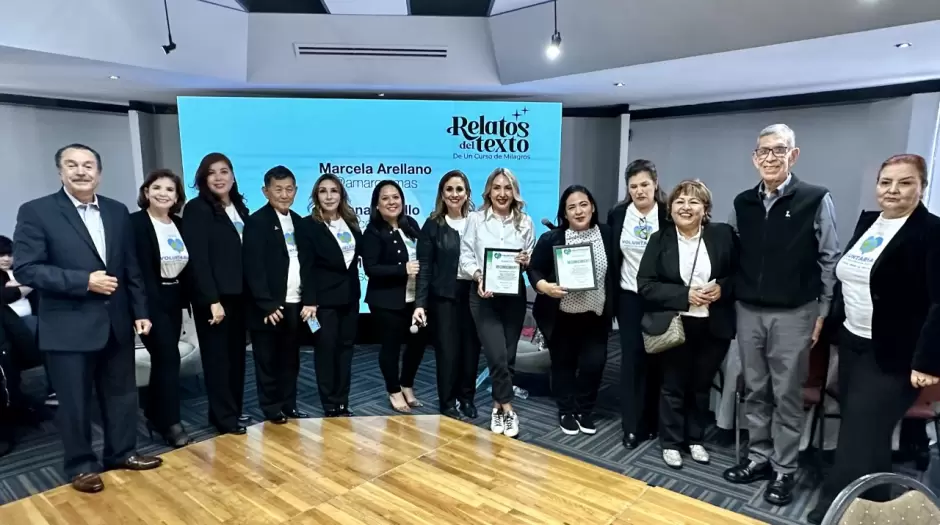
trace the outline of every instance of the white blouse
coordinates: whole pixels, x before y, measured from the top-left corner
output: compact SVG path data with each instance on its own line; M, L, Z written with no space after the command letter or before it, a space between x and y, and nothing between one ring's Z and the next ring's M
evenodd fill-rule
M708 284L712 269L707 249L704 242L701 242L702 229L692 238L685 238L677 229L680 275L684 284L691 287L703 287ZM691 306L687 312L683 312L679 314L693 317L709 317L708 306Z
M533 223L529 215L523 214L517 229L514 220L514 214L502 218L494 214L491 209L471 212L468 216L465 234L461 238L461 244L459 264L462 276L467 279L472 279L476 271L482 272L485 248L501 249L517 249L531 254L535 244L534 229Z

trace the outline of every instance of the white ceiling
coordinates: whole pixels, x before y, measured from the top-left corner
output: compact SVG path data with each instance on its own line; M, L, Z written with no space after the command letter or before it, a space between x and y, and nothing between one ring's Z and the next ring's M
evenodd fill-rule
M256 83L162 70L7 47L0 34L0 93L28 94L120 103L135 100L173 104L177 95L237 93L242 94L314 95L346 93L399 95L435 95L512 98L560 101L570 106L629 104L634 108L656 107L873 86L940 78L940 20L839 35L633 65L507 84L477 82L423 81L417 84L385 83L375 75L365 84L360 74L355 82ZM374 14L377 9L397 10L406 0L328 0L332 9ZM535 0L494 0L493 14L533 5L532 11L545 9ZM562 54L575 39L585 35L566 33ZM909 4L918 0L880 0L880 4ZM236 0L198 0L204 3L237 4ZM530 9L495 17L504 21ZM530 60L544 62L544 56L536 50ZM910 41L914 46L901 50L894 45ZM856 0L861 6L879 0ZM587 3L604 2L609 0L579 0ZM720 3L726 0L701 0Z

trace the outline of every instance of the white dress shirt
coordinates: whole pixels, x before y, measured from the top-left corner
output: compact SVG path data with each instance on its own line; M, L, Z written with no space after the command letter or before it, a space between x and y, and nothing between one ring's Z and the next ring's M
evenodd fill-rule
M534 227L530 216L526 214L521 215L518 228L515 224L513 212L508 217L502 218L493 213L491 207L484 210L471 212L468 216L465 234L461 238L459 265L463 278L472 279L474 274L478 271L482 273L485 248L520 250L531 254L535 244Z
M101 218L99 202L96 194L91 203L87 204L81 202L66 190L65 193L75 206L90 236L102 262L106 262L106 237L103 223Z
M887 246L905 223L908 217L889 219L879 216L872 225L845 254L836 266L836 275L841 282L846 317L843 326L854 335L867 339L872 339L871 326L873 307L870 286L870 281L872 268Z
M450 216L445 215L446 224L456 231L461 239L466 234L467 217L462 217L458 219L451 218ZM469 277L464 276L458 263L457 274L457 278L460 280L469 280Z
M286 290L285 302L291 304L297 304L301 302L301 282L299 258L296 242L294 225L290 214L283 214L276 212L278 218L289 257L289 261Z
M636 278L641 260L651 235L659 230L659 220L658 203L654 205L646 215L641 214L633 202L627 208L620 238L620 248L623 258L620 270L620 286L622 290L637 292L638 287Z
M712 269L707 249L704 242L700 242L702 233L701 228L696 235L691 238L685 238L677 229L680 275L685 285L692 287L704 287L709 281ZM679 314L694 317L709 317L708 306L691 306L687 312L682 312ZM696 251L698 254L696 259Z

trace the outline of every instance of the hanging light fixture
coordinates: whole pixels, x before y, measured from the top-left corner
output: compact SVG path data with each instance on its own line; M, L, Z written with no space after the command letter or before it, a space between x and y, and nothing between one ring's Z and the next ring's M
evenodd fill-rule
M550 42L546 48L545 52L548 59L553 60L557 59L561 53L561 45L562 41L560 33L558 30L557 5L557 0L553 0L554 24L554 30Z

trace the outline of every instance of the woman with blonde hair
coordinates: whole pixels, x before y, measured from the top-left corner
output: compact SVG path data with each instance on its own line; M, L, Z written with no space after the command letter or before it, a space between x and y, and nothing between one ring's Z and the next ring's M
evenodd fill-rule
M304 282L314 283L313 300L314 316L320 324L314 358L320 400L326 417L347 417L353 415L348 406L353 348L357 325L361 292L358 269L362 236L357 217L349 202L348 195L339 178L331 174L324 174L315 182L310 199L311 213L300 232L308 237L308 241L313 248L313 261Z
M535 242L533 221L524 211L525 202L521 198L518 181L509 169L497 168L488 177L484 188L482 209L469 214L465 233L461 239L459 264L462 274L471 276L479 284L469 294L470 310L488 363L492 385L493 404L490 429L495 433L516 437L519 432L519 420L512 406L513 394L513 370L518 342L525 319L526 307L526 294L521 270L516 294L497 295L485 289L483 275L486 249L516 251L515 261L524 269L528 264Z
M732 286L738 265L737 237L730 225L710 222L712 199L710 190L699 180L687 180L678 184L666 200L673 224L652 234L642 258L637 276L638 290L644 301L643 330L650 335L663 335L678 322L684 335L682 343L662 353L663 380L659 400L659 433L663 460L667 466L677 469L682 467L681 449L687 450L694 462L708 464L711 458L703 446L711 384L736 333L736 327Z
M423 225L417 246L417 255L420 266L417 277L416 300L413 322L423 326L431 316L431 329L435 335L435 355L440 414L457 419L474 419L479 416L474 401L476 389L476 376L480 352L480 344L470 309L470 294L474 292L472 275L465 274L459 270L460 243L466 229L471 206L471 190L467 176L459 170L450 170L441 178L433 211Z

